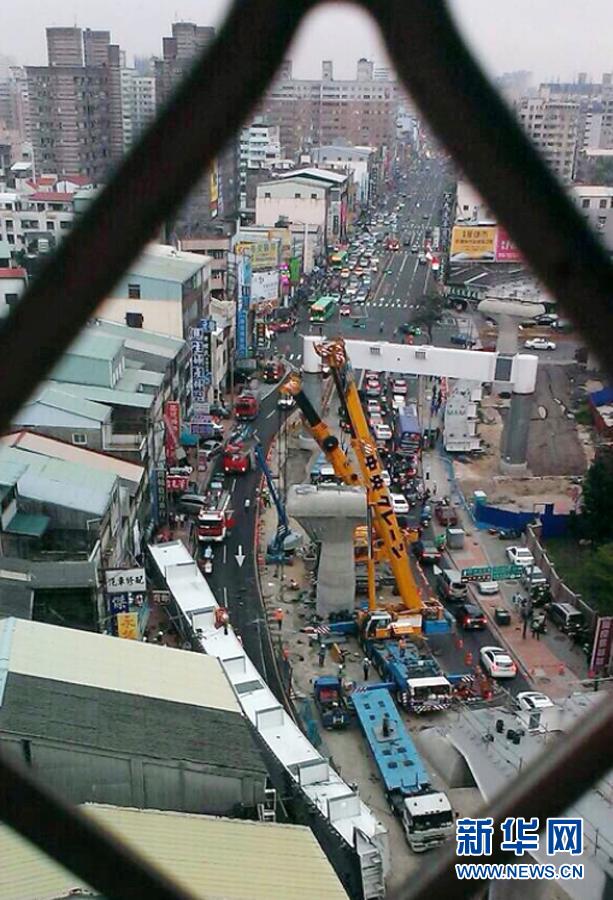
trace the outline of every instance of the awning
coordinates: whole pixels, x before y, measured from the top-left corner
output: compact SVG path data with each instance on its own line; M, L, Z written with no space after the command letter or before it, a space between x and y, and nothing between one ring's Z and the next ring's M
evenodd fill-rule
M5 529L7 533L35 537L41 537L46 531L50 521L49 517L44 515L20 513L18 511Z
M187 431L181 431L180 441L181 445L185 447L193 447L198 445L198 435L193 435Z

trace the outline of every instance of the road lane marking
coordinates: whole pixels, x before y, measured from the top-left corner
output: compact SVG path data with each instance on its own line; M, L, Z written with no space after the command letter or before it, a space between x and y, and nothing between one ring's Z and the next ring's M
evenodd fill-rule
M277 409L273 409L266 417L266 419L268 419L272 417L275 414L276 410Z

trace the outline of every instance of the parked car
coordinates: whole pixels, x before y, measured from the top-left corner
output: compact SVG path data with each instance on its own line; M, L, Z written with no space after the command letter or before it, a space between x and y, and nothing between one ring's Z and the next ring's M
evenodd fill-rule
M462 581L460 572L456 569L444 569L438 574L437 584L438 592L442 599L452 601L466 601L468 596L468 591L467 584Z
M382 422L374 424L374 431L376 440L381 441L386 441L392 439L392 432L390 426Z
M398 396L405 395L408 389L408 385L406 380L401 378L394 378L391 383L391 387L393 394Z
M458 515L456 509L453 505L444 503L438 503L435 507L434 515L438 523L443 526L455 526L458 522Z
M498 582L494 581L484 581L482 582L477 582L477 589L479 594L484 595L490 595L495 594L499 592L499 586Z
M492 646L480 647L480 659L482 667L490 677L498 679L507 679L514 678L517 674L517 666L507 651L500 647Z
M524 567L524 570L521 577L522 584L526 587L542 586L548 584L548 580L541 568L535 565L529 565Z
M506 548L506 554L509 561L512 564L525 567L526 566L532 566L535 564L535 560L530 550L526 547L513 545Z
M579 631L584 627L585 621L582 613L570 604L559 602L552 602L548 609L548 613L551 620L561 631L567 634L573 634Z
M553 326L559 319L559 315L550 313L536 316L534 322L539 325L546 326Z
M517 694L515 699L519 710L530 711L554 707L554 703L546 694L536 691L525 691Z
M405 497L401 494L395 493L391 493L390 497L395 514L408 515L409 511L409 505Z
M412 550L418 561L425 565L437 563L441 557L441 550L432 542L418 540L411 544Z
M455 612L455 617L460 627L466 630L482 630L486 628L487 624L487 619L483 612L475 605L468 603L462 603Z
M346 317L351 315L352 310L351 306L347 304L344 304L339 307L339 315L342 317Z
M524 344L525 349L549 351L554 351L556 348L556 343L543 338L534 338L526 341Z

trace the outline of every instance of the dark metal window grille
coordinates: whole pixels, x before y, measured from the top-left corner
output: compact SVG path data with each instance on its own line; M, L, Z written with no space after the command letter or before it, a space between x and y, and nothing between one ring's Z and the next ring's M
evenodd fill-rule
M192 186L247 117L273 77L303 17L320 3L315 0L250 0L247 16L244 3L236 0L217 39L194 66L162 113L73 230L0 328L0 432L6 431L14 416L159 227L182 202ZM478 67L458 33L442 0L354 0L355 4L371 14L383 36L399 76L433 130L506 227L538 277L562 305L606 367L613 374L613 269L606 253ZM0 759L0 818L109 898L177 899L188 896L77 810L60 800L5 759ZM608 771L613 740L613 705L603 704L545 759L535 762L487 811L498 820L511 815L547 817L561 812ZM438 864L428 866L396 896L421 898L432 896L465 897L476 891L455 879L451 848ZM496 847L488 862L498 862L506 856Z

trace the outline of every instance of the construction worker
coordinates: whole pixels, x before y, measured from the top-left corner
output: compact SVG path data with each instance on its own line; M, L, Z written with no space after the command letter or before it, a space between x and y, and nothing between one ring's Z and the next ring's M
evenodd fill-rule
M324 643L320 643L318 651L318 660L320 668L324 666L325 659L326 653L326 646Z
M281 631L283 625L284 613L283 609L277 608L273 614L274 621L276 621L278 626L278 630Z
M369 673L371 662L369 658L365 656L362 663L363 669L364 681L368 681L369 677Z

